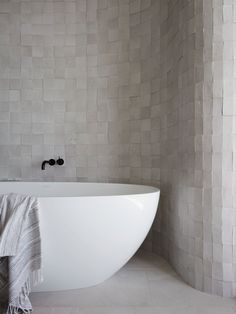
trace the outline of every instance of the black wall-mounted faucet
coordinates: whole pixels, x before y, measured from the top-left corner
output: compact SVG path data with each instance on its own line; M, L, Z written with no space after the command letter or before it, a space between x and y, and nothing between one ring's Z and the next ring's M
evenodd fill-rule
M45 165L48 164L51 166L54 166L56 162L55 159L51 159L49 160L45 160L42 162L41 169L44 170L45 170Z
M64 164L64 160L63 159L59 157L56 161L55 159L45 160L43 161L41 166L41 170L45 170L45 165L48 164L51 166L54 166L56 163L61 166L62 165Z

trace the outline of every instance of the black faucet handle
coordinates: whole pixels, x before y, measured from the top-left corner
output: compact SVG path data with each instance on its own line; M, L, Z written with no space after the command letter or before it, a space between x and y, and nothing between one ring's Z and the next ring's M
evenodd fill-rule
M64 160L63 159L59 157L57 161L56 161L59 166L60 164L60 166L64 164Z
M50 166L52 166L56 164L56 163L55 159L50 159L48 162Z

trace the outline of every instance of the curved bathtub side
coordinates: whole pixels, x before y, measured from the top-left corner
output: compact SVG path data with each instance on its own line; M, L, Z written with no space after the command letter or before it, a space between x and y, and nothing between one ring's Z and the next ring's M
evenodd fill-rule
M120 196L98 197L56 198L39 198L41 209L40 213L44 275L44 282L33 289L33 291L53 291L75 289L96 285L110 277L117 271L132 257L144 240L151 226L156 213L157 206L159 198L159 192L154 193Z

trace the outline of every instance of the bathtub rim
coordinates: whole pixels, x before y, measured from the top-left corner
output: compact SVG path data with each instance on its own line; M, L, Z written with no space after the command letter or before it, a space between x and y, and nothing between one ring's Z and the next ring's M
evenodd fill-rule
M96 195L68 195L64 194L58 195L36 195L33 193L28 193L40 199L45 198L79 198L112 197L120 197L133 196L153 194L160 194L160 189L154 186L141 184L124 183L104 182L92 182L70 181L12 181L8 180L10 181L0 181L0 190L2 184L7 184L5 185L11 184L15 185L26 184L46 184L50 185L63 184L70 184L77 185L75 184L88 185L102 185L106 186L111 185L116 186L114 185L126 187L128 188L131 187L139 189L143 187L146 190L142 191L127 191L126 193L114 194L110 193L104 194L98 195L100 194L93 193ZM11 193L16 193L23 194L27 195L27 193L21 193L17 192L13 191L15 192L8 192ZM1 193L0 191L0 194L9 194L7 193Z

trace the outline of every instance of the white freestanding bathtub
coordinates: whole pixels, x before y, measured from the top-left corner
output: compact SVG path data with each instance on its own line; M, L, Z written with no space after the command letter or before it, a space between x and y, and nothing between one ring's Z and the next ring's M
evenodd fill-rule
M98 284L110 277L117 271L130 259L140 246L145 238L153 222L157 209L159 198L159 189L152 187L139 185L95 183L17 182L0 182L0 194L12 192L37 196L40 204L40 221L42 244L43 273L44 281L32 291L54 291L83 288Z

